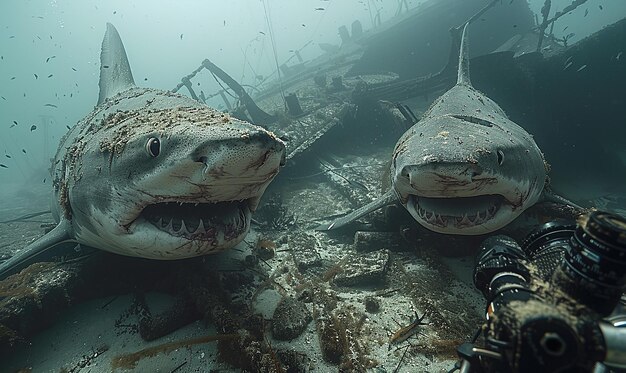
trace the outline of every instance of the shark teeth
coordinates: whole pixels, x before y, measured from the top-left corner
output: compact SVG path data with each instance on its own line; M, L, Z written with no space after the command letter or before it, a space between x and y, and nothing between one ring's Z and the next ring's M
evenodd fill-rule
M425 199L423 198L412 196L407 204L407 209L415 218L434 226L445 227L451 224L459 228L470 227L479 225L493 218L499 209L500 203L500 199L496 197L489 199L488 196L482 196L474 201L462 201L458 199L447 199L438 205L436 199L430 199L425 203L419 203Z
M157 228L173 236L182 237L189 239L208 239L216 237L217 232L223 231L225 236L231 237L240 235L248 229L250 218L250 213L248 201L241 201L210 203L163 202L149 205L142 211L141 216Z

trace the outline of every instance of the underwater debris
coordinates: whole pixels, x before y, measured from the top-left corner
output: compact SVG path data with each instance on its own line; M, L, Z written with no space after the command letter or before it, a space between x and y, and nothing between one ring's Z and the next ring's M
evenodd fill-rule
M345 335L341 333L341 325L338 325L338 320L332 316L331 311L336 307L337 301L334 292L317 287L313 291L314 300L313 305L313 316L315 321L321 350L323 359L328 362L334 364L339 364L344 353Z
M199 271L185 271L185 273L192 273L180 281L186 285L185 293L194 301L197 310L207 321L213 323L217 329L226 334L234 334L236 338L218 341L218 349L219 357L225 362L237 368L252 371L283 372L282 367L269 343L264 337L265 324L260 316L253 314L246 304L231 304L224 290L229 279L220 280L215 272L203 272L201 268Z
M383 249L388 249L395 252L401 248L401 242L400 237L397 233L393 232L360 231L354 233L354 242L353 246L356 251L361 252L368 252Z
M9 328L2 324L0 324L0 346L16 346L27 342L14 330Z
M61 268L55 263L36 263L17 274L11 276L0 282L0 346L12 348L24 337L28 336L52 323L58 312L68 306L74 289L69 285L77 280L78 273L70 268Z
M168 353L174 350L184 347L211 342L233 340L239 337L235 334L219 334L217 335L212 335L196 338L162 344L141 350L134 353L127 354L114 357L111 362L111 368L115 370L119 368L126 369L134 369L139 361L140 360L147 357L153 357L160 353Z
M67 368L63 367L60 369L60 373L75 373L79 372L83 369L91 365L94 360L105 352L109 350L109 345L103 345L94 349L94 348L88 353L83 355L71 368Z
M266 203L255 212L255 219L262 227L275 230L286 230L297 225L298 221L297 217L289 211L288 207L283 203L280 193L273 193L268 199Z
M313 319L310 312L304 303L291 297L283 297L279 302L274 312L272 323L272 334L275 339L282 340L290 340L296 338L302 334L311 320Z
M338 308L337 297L334 291L318 286L313 289L314 298L313 307L313 313L316 324L322 355L325 361L339 366L340 371L363 372L367 369L378 365L375 361L367 357L361 341L360 333L367 316L349 306Z
M318 266L321 264L321 257L317 250L317 240L313 235L302 232L298 232L288 237L288 245L292 253L294 261L298 268L298 270L302 272L311 267Z
M364 302L365 310L370 313L376 313L380 311L381 309L380 301L376 297L372 296L367 296L364 298Z
M275 255L276 243L271 240L265 238L259 237L253 249L255 254L259 259L263 260L267 260L272 259Z
M291 350L276 350L276 355L278 359L286 368L286 373L306 372L310 372L311 359L304 353L299 352Z
M145 302L145 299L142 294L137 297L138 306L142 307L139 317L138 331L143 340L148 341L154 340L171 333L192 322L198 319L199 317L194 306L190 300L179 296L174 304L171 308L156 316L152 316Z
M389 250L381 250L358 256L353 256L349 254L349 258L343 267L343 271L337 274L334 279L334 283L339 286L358 286L379 285L384 284L385 276L388 268L389 256Z
M47 211L42 211L23 215L19 217L7 220L0 221L0 224L4 223L17 222L25 222L34 217L36 217L50 213L50 210L45 210Z

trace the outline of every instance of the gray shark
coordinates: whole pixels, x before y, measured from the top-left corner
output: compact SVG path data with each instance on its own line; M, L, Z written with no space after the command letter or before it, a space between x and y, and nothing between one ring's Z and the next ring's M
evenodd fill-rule
M214 253L230 248L242 241L249 230L252 212L257 208L260 198L285 161L285 144L273 134L262 128L229 116L179 94L135 86L124 47L114 25L108 24L101 51L100 90L98 105L62 138L51 169L53 179L52 212L58 224L52 231L30 245L0 268L0 278L5 277L35 256L58 243L70 240L91 247L129 256L164 260L185 258Z
M436 100L419 121L403 134L395 146L391 161L390 178L391 188L380 198L329 224L317 228L323 230L338 228L383 206L399 201L419 224L433 231L449 234L476 235L490 233L507 225L526 209L542 199L560 200L545 189L548 167L540 150L530 134L508 118L502 109L492 100L473 88L470 80L467 39L467 23L462 31L457 84Z

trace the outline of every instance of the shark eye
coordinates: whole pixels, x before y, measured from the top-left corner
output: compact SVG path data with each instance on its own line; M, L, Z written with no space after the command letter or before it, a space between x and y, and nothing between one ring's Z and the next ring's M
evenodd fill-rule
M153 138L149 138L146 144L146 151L152 158L157 157L160 153L160 140L157 138L151 137Z
M502 150L497 150L497 160L499 165L502 165L504 160L504 154Z

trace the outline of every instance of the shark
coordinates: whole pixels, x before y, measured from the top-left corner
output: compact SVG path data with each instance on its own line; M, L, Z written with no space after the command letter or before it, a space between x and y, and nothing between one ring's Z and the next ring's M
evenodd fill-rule
M462 31L457 70L457 81L455 85L435 100L419 121L407 130L396 143L391 157L389 177L390 188L378 199L330 223L319 226L318 230L336 229L387 205L400 202L420 225L432 231L446 234L467 235L480 235L495 231L510 223L529 207L542 200L568 203L577 206L552 192L547 186L548 166L541 151L530 134L520 126L509 119L497 103L473 87L470 79L467 34L469 22L453 31Z
M168 91L136 87L121 37L114 26L108 22L102 45L98 103L94 110L74 126L61 140L51 166L53 185L51 208L56 225L50 232L26 247L0 267L0 279L14 273L26 263L59 243L70 242L127 256L164 260L174 260L216 253L233 247L243 240L250 228L251 215L258 206L265 190L285 163L285 144L270 131L211 108L188 97Z

